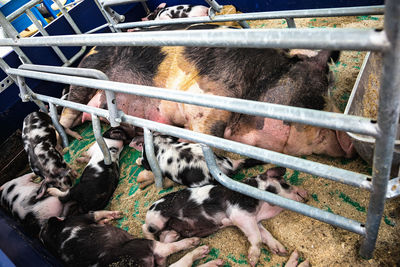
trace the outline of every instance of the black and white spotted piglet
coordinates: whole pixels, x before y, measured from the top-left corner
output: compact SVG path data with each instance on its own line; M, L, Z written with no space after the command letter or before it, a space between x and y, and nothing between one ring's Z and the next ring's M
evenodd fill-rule
M49 250L60 258L69 266L108 266L113 263L123 266L144 266L148 267L164 265L167 257L172 254L196 246L200 242L199 238L188 238L176 242L170 239L170 243L164 243L152 240L139 238L135 238L127 232L121 229L108 224L109 221L121 217L121 213L117 211L107 211L103 210L77 216L72 216L65 218L58 218L54 217L49 219L40 232L40 239ZM193 251L172 266L179 267L188 267L192 266L193 261L206 256L209 251L207 246L202 246ZM208 265L205 266L218 266L224 263L220 261L213 261L220 264Z
M57 197L50 196L39 199L36 198L40 184L32 182L32 179L37 176L33 172L14 179L4 184L0 187L1 205L5 208L15 217L21 221L27 232L36 238L42 225L51 217L56 216L60 216L63 210L63 205Z
M155 10L148 15L142 19L142 21L153 20L165 20L177 18L196 17L204 16L208 16L208 12L209 8L201 5L179 5L168 7L166 7L166 3L161 3Z
M24 148L28 155L29 165L34 173L44 179L38 191L37 198L42 198L48 187L55 187L66 191L72 184L70 176L71 170L64 160L63 157L57 149L57 136L55 128L52 123L51 118L46 113L40 112L34 112L25 117L23 124L22 137L24 145Z
M207 185L201 187L189 188L166 195L152 205L146 215L145 223L142 228L145 237L151 239L161 235L179 235L185 237L205 237L225 227L233 225L238 227L247 237L250 243L248 254L250 265L255 266L259 259L261 242L266 244L274 254L286 254L286 250L283 245L272 236L262 225L261 221L274 217L281 212L283 208L271 205L266 202L250 197L228 189L221 185ZM264 174L245 180L245 184L298 201L304 201L307 195L305 190L287 184L282 177L285 173L285 168L276 167L269 170Z
M154 133L154 151L163 176L177 183L191 187L197 187L215 183L213 178L208 169L200 144L194 143L181 142L175 137L158 133ZM253 159L243 159L235 160L221 156L216 156L216 161L218 166L223 173L230 176L236 173L239 169L252 167L266 163ZM140 187L143 188L154 181L154 176L152 172L146 156L144 147L142 150L142 158L138 159L137 163L142 166L148 171L142 171L139 175L137 181L141 183Z
M80 182L67 191L63 192L55 188L48 188L48 193L54 196L58 196L63 203L70 201L77 201L80 213L85 213L89 211L102 209L107 205L119 182L119 155L122 150L127 137L125 131L120 127L114 127L106 131L103 135L104 140L108 146L111 156L112 163L109 165L105 165L104 161L104 157L97 142L94 143L85 154L86 158L90 159L80 178Z

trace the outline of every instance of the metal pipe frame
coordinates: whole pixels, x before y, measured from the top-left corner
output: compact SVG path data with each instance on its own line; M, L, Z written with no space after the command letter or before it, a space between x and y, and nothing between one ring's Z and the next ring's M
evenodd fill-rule
M332 29L324 28L302 29L290 29L254 29L242 30L228 29L187 31L183 30L171 31L134 32L116 33L69 35L64 35L44 37L27 38L23 38L16 40L9 38L0 39L0 46L81 46L85 45L92 46L185 46L208 47L229 47L252 48L286 48L323 49L346 50L363 50L380 51L388 49L390 46L384 31L356 29Z
M112 164L111 155L108 147L102 136L101 131L101 127L99 118L96 115L92 114L92 125L95 138L98 145L103 154L104 158L104 164L106 165L110 165Z
M56 108L54 104L53 103L49 103L49 106L50 114L53 124L55 127L57 131L60 136L63 143L64 148L68 147L69 143L68 142L68 138L62 126L59 122L59 118L58 117Z
M247 156L252 158L308 173L327 178L331 180L355 186L367 190L371 190L371 177L366 175L357 173L315 162L310 161L292 156L232 141L187 130L127 115L119 110L119 117L122 122L127 122L136 126L153 130L176 136L196 142L204 143L217 148ZM47 102L52 102L56 104L68 107L84 112L90 113L107 118L108 116L108 111L93 107L64 100L60 100L39 94L32 94L32 98ZM36 73L41 77L45 73ZM14 75L18 75L25 76L19 72ZM67 76L71 79L73 77Z
M111 31L111 32L115 33L117 32L121 32L121 30L116 28L117 23L116 23L111 15L107 12L105 8L99 1L100 0L94 0L98 8L107 22Z
M30 78L40 79L48 81L63 83L117 92L117 93L132 94L166 100L226 110L255 116L268 117L281 120L301 123L316 126L338 130L347 131L374 136L380 135L376 124L372 123L370 119L361 117L295 107L269 103L226 97L202 94L197 94L155 87L138 85L111 81L98 80L41 72L37 72L44 67L37 65L36 71L18 69L9 68L6 73L13 75L19 75ZM33 69L35 65L28 65L21 66L21 69L30 66L29 69ZM68 69L63 68L64 74ZM50 67L55 70L58 68Z
M202 143L202 148L205 159L210 172L215 179L224 186L232 190L249 196L258 199L265 201L274 205L277 205L281 207L307 216L333 225L361 235L365 235L365 228L363 224L359 222L325 211L319 209L290 199L285 198L275 194L265 191L256 188L231 179L220 170L217 165L211 148L203 144Z
M23 14L26 10L28 10L38 4L42 2L44 0L31 0L24 5L19 8L7 16L6 19L9 21L11 21L15 19L19 16Z
M373 161L373 190L370 196L369 206L366 223L366 235L362 242L360 249L360 255L364 258L368 259L372 257L376 242L385 204L385 198L387 191L387 187L390 176L391 165L393 156L393 152L397 129L399 119L400 103L400 26L399 22L400 12L400 2L395 0L385 0L386 7L385 14L385 31L391 44L391 49L383 52L383 67L378 107L378 125L381 130L380 136L376 138L376 142Z
M105 7L110 6L126 4L137 2L141 2L144 0L102 0L100 3Z
M143 129L144 131L144 146L147 160L155 177L155 184L157 188L162 188L163 186L163 180L162 173L155 155L154 151L154 147L153 136L150 130L149 129L144 127Z
M98 79L99 80L109 81L107 75L100 71L95 69L81 68L75 68L61 67L38 65L29 64L19 65L19 69L38 71L46 72L49 73L62 74L74 76L78 76ZM109 111L109 115L107 118L110 123L111 127L116 127L120 125L120 120L118 117L118 110L116 102L115 93L109 90L105 90L107 105Z
M380 6L354 7L323 9L293 10L287 11L280 11L260 12L236 14L219 15L215 16L205 17L182 18L170 20L144 21L118 24L114 27L121 29L125 28L144 27L161 25L182 24L204 23L217 22L239 21L269 19L280 19L282 18L287 19L317 17L349 16L368 15L380 15L384 14L384 5L378 5Z

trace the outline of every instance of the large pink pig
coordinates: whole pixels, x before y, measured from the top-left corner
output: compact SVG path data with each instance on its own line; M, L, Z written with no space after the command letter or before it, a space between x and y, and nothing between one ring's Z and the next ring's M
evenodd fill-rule
M321 51L314 57L291 55L285 50L274 49L224 48L196 47L97 47L80 63L85 67L98 69L106 73L110 79L114 81L153 86L196 93L209 94L268 102L321 110L325 108L328 89L328 63L330 59L337 60L340 52ZM203 107L131 95L116 94L118 108L127 114L233 140L280 152L295 155L324 154L336 157L344 156L350 157L355 153L350 140L346 133L267 118L256 117ZM60 122L66 129L81 123L80 113L69 109L64 109ZM105 109L106 105L104 92L100 91L88 104ZM221 27L216 25L195 25L185 28L191 30ZM184 26L166 26L170 29ZM80 99L72 99L79 102Z

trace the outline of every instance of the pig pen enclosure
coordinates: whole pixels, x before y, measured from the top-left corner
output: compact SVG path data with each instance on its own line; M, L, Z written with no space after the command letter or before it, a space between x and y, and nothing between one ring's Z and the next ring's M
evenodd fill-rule
M247 7L235 2L221 2L228 13L236 13L232 5L239 11L246 12L233 15L212 15L204 18L180 19L158 22L165 24L187 22L223 22L236 19L245 29L233 32L224 30L216 34L207 30L191 33L153 32L146 34L140 32L122 33L121 29L148 26L155 22L133 22L145 14L141 3L120 0L97 2L98 7L91 1L85 0L69 11L61 9L64 15L45 27L48 33L57 36L47 37L45 32L23 40L10 26L5 15L0 14L1 26L8 31L8 38L0 39L0 45L14 46L14 52L0 61L5 75L2 83L3 91L1 95L3 125L9 125L2 136L3 141L22 125L23 116L35 109L35 105L25 101L32 100L41 107L48 103L51 114L55 117L55 105L66 106L107 118L113 126L125 122L209 145L218 149L247 156L289 168L285 177L290 184L302 186L310 193L310 200L305 205L264 192L252 192L257 197L288 209L272 219L264 222L265 227L291 252L296 249L315 266L397 266L400 262L399 199L394 198L398 193L398 178L389 179L390 166L398 120L399 100L399 21L400 5L394 1L386 1L386 6L348 7L333 8L329 0L317 7L330 8L288 11L260 12L279 8L260 3L249 2ZM118 112L115 105L109 105L109 111L81 105L58 99L61 83L88 84L94 88L122 92L117 85L110 88L102 85L107 78L95 72L53 67L73 64L82 51L88 51L86 46L128 45L177 45L294 48L322 49L326 48L343 50L339 61L330 67L335 75L335 85L329 93L336 104L343 112L359 73L364 69L363 63L366 51L384 51L378 120L269 104L259 103L244 108L246 101L232 100L230 105L212 96L191 98L189 94L172 94L164 89L148 88L143 93L142 86L128 86L133 93L153 97L215 107L248 114L268 117L368 135L376 138L374 168L358 157L351 159L336 159L325 156L309 156L298 158L244 145L133 117ZM141 227L150 204L165 194L183 187L160 188L160 181L141 190L136 180L142 168L135 163L141 152L125 146L120 159L121 174L120 182L107 209L124 211L125 216L114 224L137 237L142 237ZM223 258L226 266L247 266L248 240L238 229L229 227L201 240L213 249L205 259ZM83 140L63 139L69 147L64 157L80 174L84 166L75 163L76 159L95 139L91 124L85 123L75 129L83 136ZM245 189L240 189L234 181L265 171L269 165L238 173L231 181L215 172L223 184L252 193ZM283 266L287 258L271 254L267 249L263 248L258 266ZM95 16L105 17L105 23L83 23L85 15L81 9L99 9ZM19 94L23 101L9 107L7 100ZM59 59L49 46L59 46L65 57ZM122 23L120 14L131 9L134 15L126 14L127 23ZM58 28L67 27L75 23L70 32L57 33ZM78 35L82 32L89 33L109 29L112 33ZM169 262L174 262L184 254L170 256ZM213 1L208 1L215 10L219 12L219 5ZM281 9L313 8L305 5L300 7L289 6ZM359 1L361 5L382 4L369 1ZM147 4L152 10L158 4L148 0ZM15 168L15 176L28 171ZM205 147L211 166L213 159ZM110 126L102 123L101 132ZM145 137L151 139L151 133L145 131ZM2 245L1 249L7 253L7 248ZM285 29L294 26L298 29ZM355 29L347 31L341 28ZM53 65L48 67L38 65Z

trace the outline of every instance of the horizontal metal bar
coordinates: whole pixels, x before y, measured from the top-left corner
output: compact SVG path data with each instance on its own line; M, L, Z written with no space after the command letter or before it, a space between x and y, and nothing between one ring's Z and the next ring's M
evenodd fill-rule
M120 112L119 116L122 122L128 123L132 125L160 132L196 142L205 144L227 151L243 155L266 162L297 170L330 179L339 182L362 188L367 190L371 190L371 177L367 175L357 173L315 162L295 157L232 141L221 138L200 133L168 125L131 116ZM34 93L33 97L39 100L56 104L75 109L82 112L86 112L107 118L108 120L109 112L106 110L55 98Z
M365 227L361 223L317 208L289 199L280 196L266 191L262 191L254 187L232 180L220 171L216 163L212 149L203 144L202 147L205 159L212 175L216 180L224 186L232 190L267 202L281 207L307 216L316 219L361 235L365 235Z
M274 19L287 18L285 19L296 18L319 17L346 16L371 15L379 15L384 14L384 8L383 4L378 6L355 7L337 8L316 9L300 10L276 11L235 14L219 15L212 18L206 16L202 17L182 18L170 20L153 20L136 22L124 23L116 25L115 28L124 28L145 27L159 25L184 24L216 22L241 21L248 20Z
M110 90L116 92L136 95L192 104L220 109L257 116L268 117L281 120L298 122L315 126L359 133L374 136L378 136L378 131L375 124L371 123L370 119L337 113L333 113L301 108L255 101L203 94L196 94L175 90L171 93L172 90L161 88L108 81L103 81L85 78L40 72L23 70L11 68L7 70L8 74L40 79L54 82L58 82L106 90ZM54 70L58 67L52 67Z
M62 35L56 36L23 38L14 40L10 38L6 38L0 39L0 46L77 46L81 45L94 46L192 46L215 47L228 47L269 48L294 48L317 49L354 50L384 50L390 47L385 32L372 30L358 29L342 29L314 28L312 29L248 29L244 30L232 29L205 30L187 31L183 30L171 31L135 32L95 34L67 35Z
M104 24L99 26L93 29L86 32L84 33L86 34L90 34L98 31L104 28L109 27L110 27L111 24L110 23L106 23Z
M6 17L7 20L10 21L11 21L17 18L17 17L21 15L27 10L42 2L44 0L31 0L16 10Z
M104 0L100 2L104 7L118 5L127 4L137 2L141 2L145 0Z

